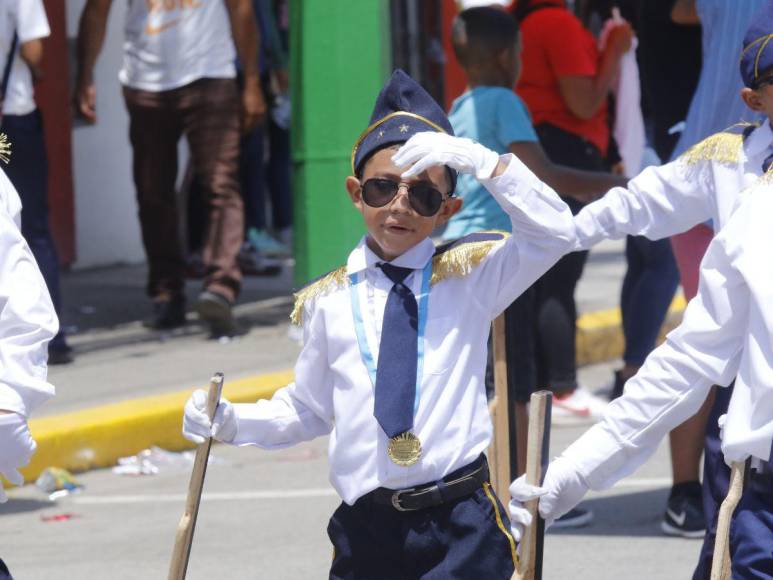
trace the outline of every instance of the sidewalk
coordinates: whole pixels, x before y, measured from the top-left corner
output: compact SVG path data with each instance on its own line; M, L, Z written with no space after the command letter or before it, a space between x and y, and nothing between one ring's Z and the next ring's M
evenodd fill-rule
M75 364L50 368L50 381L57 386L57 396L39 410L31 424L39 446L33 462L25 471L26 478L34 478L42 468L52 465L80 470L113 464L118 457L131 454L155 444L174 451L191 446L180 436L181 408L192 388L203 386L214 371L225 372L225 395L233 400L250 401L267 396L292 379L291 368L301 347L292 337L288 317L292 304L292 274L289 266L277 277L248 278L236 309L238 319L251 327L248 335L229 341L206 340L207 332L190 313L188 327L167 334L143 328L141 321L150 307L144 295L145 266L123 266L64 274L62 281L65 307L63 322L70 331L76 358ZM625 265L622 254L623 242L606 242L593 250L579 287L578 358L580 365L617 358L623 346L616 307ZM193 304L201 284L193 280L188 285L189 304Z

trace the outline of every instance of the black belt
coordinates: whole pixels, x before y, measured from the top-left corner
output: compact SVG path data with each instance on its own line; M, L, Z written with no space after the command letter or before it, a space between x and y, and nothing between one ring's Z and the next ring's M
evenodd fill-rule
M395 490L386 488L378 488L362 497L371 500L376 503L390 505L399 511L414 511L436 506L470 495L489 481L489 470L485 456L481 455L478 459L469 465L453 472L441 480L411 488Z

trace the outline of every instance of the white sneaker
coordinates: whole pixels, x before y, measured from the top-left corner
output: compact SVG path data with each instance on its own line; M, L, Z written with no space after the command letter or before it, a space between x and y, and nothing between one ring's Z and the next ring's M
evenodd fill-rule
M570 394L561 398L553 397L552 414L552 423L558 425L573 425L592 423L599 419L603 413L608 403L606 399L596 396L586 389L579 387Z

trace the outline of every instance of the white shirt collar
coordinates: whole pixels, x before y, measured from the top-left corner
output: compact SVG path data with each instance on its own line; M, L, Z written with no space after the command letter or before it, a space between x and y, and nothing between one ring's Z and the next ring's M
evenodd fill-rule
M754 130L749 136L746 141L745 148L748 156L754 156L766 153L769 149L773 148L773 131L771 128L769 120L765 120L764 123Z
M390 262L392 264L396 266L405 267L418 270L423 268L432 257L435 251L435 247L433 243L429 238L426 238ZM355 248L350 254L347 261L347 275L351 275L370 268L375 268L378 263L384 262L384 260L376 255L367 245L366 241L367 235L363 237Z

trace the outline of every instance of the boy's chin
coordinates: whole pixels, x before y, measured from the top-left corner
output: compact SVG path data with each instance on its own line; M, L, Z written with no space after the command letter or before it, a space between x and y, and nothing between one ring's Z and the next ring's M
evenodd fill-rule
M379 240L371 234L368 237L368 246L381 258L388 261L392 261L418 244L419 240L407 237L403 240L396 241L399 243L392 243L392 241L383 240Z

